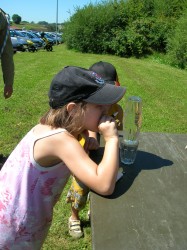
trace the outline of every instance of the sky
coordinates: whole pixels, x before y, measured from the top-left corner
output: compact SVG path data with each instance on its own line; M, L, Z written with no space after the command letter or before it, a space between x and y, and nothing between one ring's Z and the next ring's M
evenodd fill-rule
M22 0L0 0L0 8L4 10L6 13L10 15L10 19L15 14L19 15L22 19L22 21L34 22L37 23L40 21L45 21L49 23L56 23L57 17L57 1L58 3L58 23L63 23L64 21L68 21L69 17L75 12L75 8L78 7L82 8L90 3L95 3L100 1L86 0L28 0L30 1Z

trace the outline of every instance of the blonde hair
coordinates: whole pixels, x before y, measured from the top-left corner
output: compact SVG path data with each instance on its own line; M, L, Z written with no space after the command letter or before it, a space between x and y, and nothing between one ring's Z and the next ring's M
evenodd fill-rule
M67 105L57 109L53 109L51 108L42 118L41 116L40 122L41 124L50 126L54 128L64 128L70 133L75 133L79 132L83 128L83 124L82 123L84 119L85 115L86 103L84 102L78 102L80 103L76 103L76 112L73 112L73 111L69 113L67 110Z

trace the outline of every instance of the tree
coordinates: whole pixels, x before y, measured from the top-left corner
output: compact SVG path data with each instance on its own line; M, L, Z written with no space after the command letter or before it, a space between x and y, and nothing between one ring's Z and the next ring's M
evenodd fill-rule
M14 14L12 17L13 22L17 24L20 24L21 22L21 18L18 14Z
M41 25L48 25L48 22L44 21L39 21L38 24Z

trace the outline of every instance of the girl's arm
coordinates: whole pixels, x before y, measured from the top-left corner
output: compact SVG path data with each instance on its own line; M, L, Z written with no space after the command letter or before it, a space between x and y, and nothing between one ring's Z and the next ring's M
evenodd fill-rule
M116 178L119 166L118 159L119 156L118 151L118 134L115 121L112 117L108 116L103 116L98 127L99 132L103 135L105 142L106 142L103 157L101 161L98 165L93 161L89 157L76 138L67 132L63 132L47 137L41 139L36 142L34 146L34 158L37 163L44 167L50 167L60 162L64 162L73 174L82 182L91 189L100 194L104 195L108 195L112 193L114 189L116 181Z
M80 145L76 139L67 133L61 133L60 139L56 140L56 146L54 147L55 153L68 167L75 176L86 185L94 191L103 195L108 195L112 193L114 189L116 181L116 178L119 166L119 148L118 133L116 127L115 120L111 117L106 116L101 119L99 127L100 132L102 133L106 143L105 145L104 154L100 164L97 165L96 163L92 161ZM63 142L66 141L66 143Z

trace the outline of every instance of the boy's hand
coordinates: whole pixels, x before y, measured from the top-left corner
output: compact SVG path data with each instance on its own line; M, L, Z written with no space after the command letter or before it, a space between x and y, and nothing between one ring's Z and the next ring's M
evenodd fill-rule
M86 140L86 142L84 146L85 151L88 152L90 150L97 150L99 148L99 144L97 140L98 139L96 139L92 137L88 137Z

